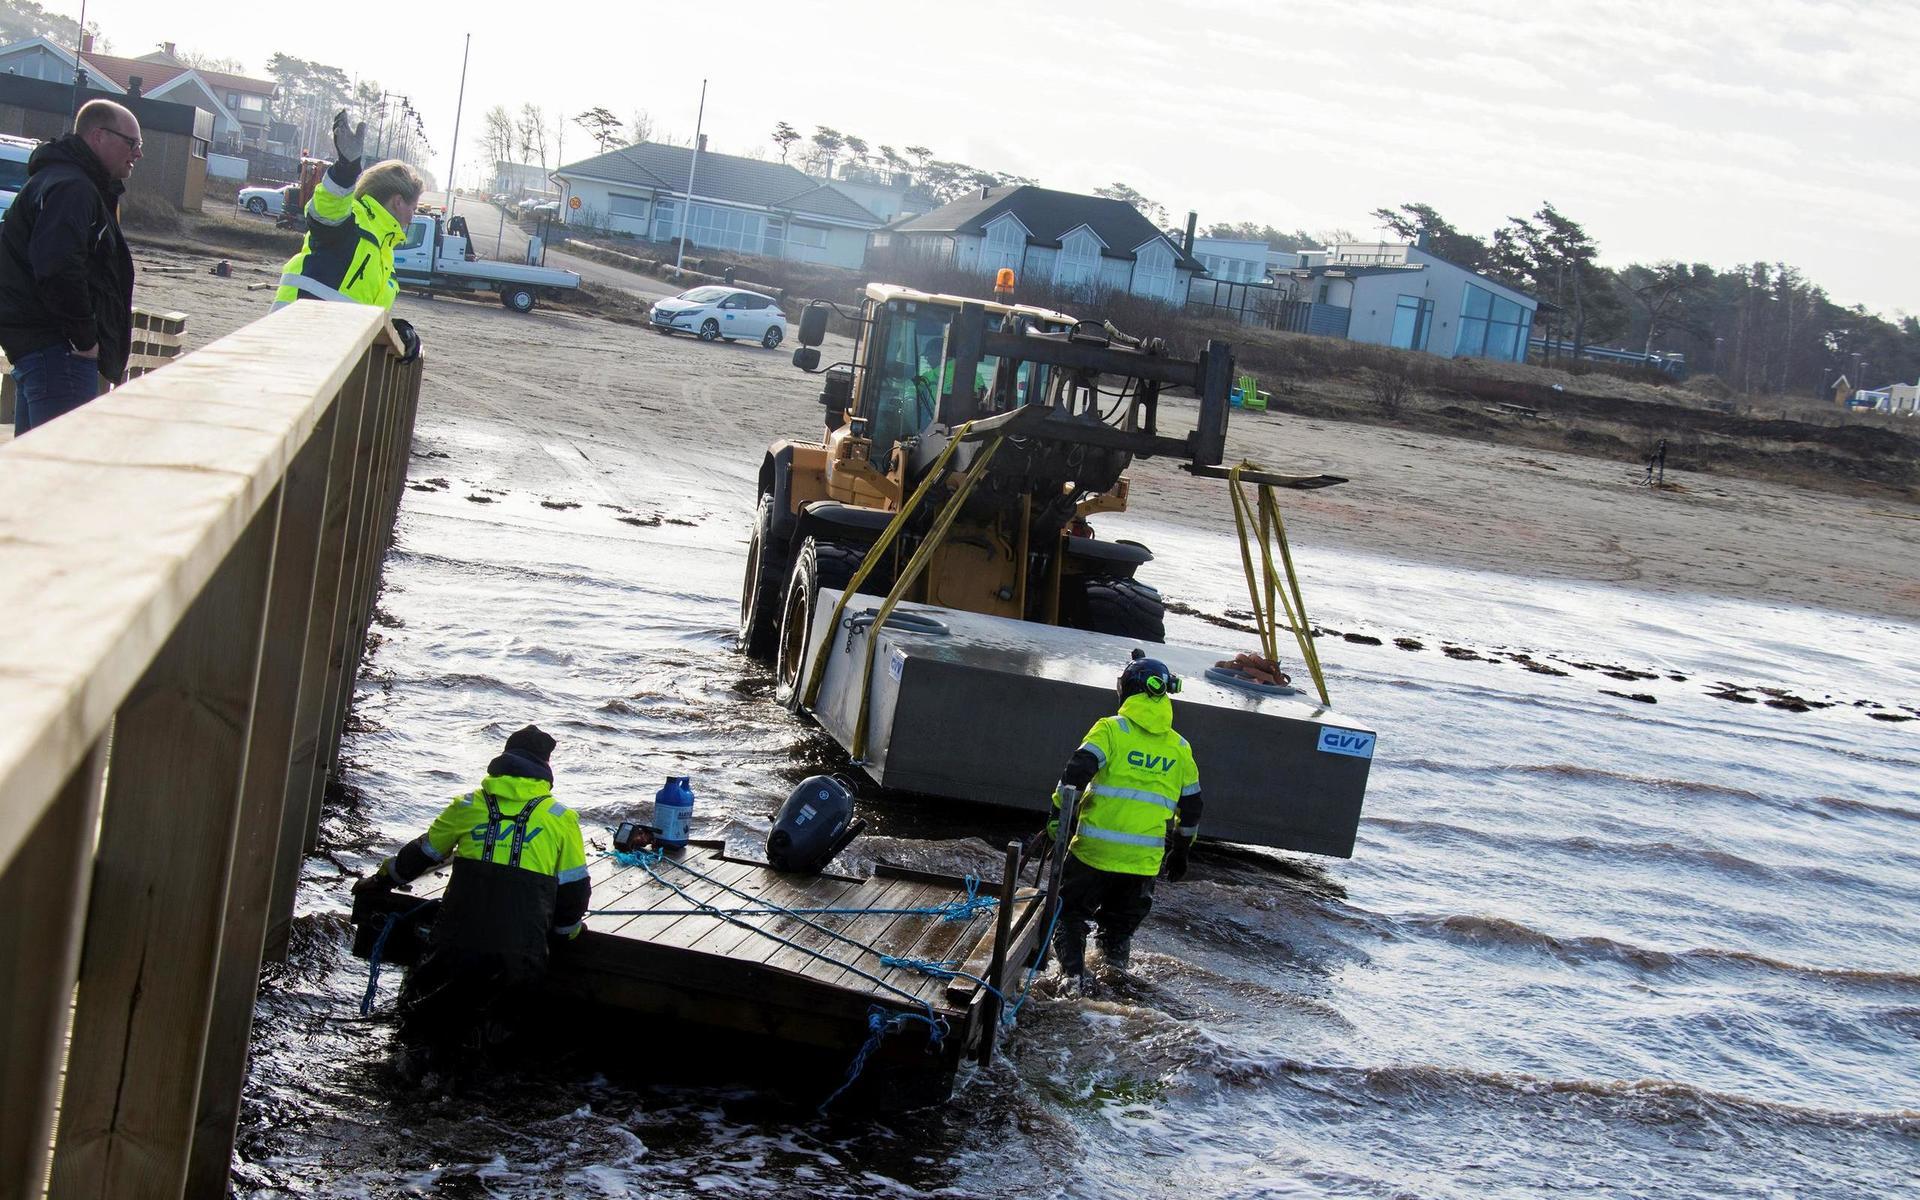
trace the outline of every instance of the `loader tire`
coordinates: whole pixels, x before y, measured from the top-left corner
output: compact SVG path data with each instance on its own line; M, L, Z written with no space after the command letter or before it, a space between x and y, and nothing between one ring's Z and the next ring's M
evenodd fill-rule
M808 652L815 620L819 613L819 588L844 589L864 559L862 548L807 537L794 556L782 609L774 664L776 671L775 697L792 712L802 712L804 691L799 683L810 663Z
M1136 579L1101 576L1087 576L1078 603L1072 607L1073 625L1090 631L1124 637L1140 642L1161 643L1165 641L1164 617L1165 604L1158 590Z
M763 494L756 509L743 580L738 629L739 649L753 659L763 662L770 661L778 638L783 590L789 574L789 566L783 546L774 543L772 536L773 496Z

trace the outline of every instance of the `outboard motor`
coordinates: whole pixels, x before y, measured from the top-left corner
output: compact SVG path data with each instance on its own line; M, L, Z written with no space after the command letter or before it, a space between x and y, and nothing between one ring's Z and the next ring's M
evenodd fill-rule
M837 777L818 775L802 780L782 806L772 826L767 843L768 862L778 871L817 874L865 828L865 821L855 818L853 789Z

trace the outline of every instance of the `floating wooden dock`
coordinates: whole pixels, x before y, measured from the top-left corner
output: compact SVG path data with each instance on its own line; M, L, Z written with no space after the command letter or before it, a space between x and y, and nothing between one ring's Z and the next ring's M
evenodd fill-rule
M555 999L580 1001L629 1019L636 1032L678 1026L694 1041L707 1034L733 1045L743 1037L779 1044L787 1089L819 1099L837 1088L878 1022L889 1027L845 1099L894 1106L939 1103L948 1098L961 1059L991 1056L1003 996L1015 997L1042 930L1043 893L1037 885L1007 889L1004 880L979 881L972 892L995 902L966 904L971 892L965 879L880 864L871 877L783 874L760 862L729 856L720 842L695 842L656 861L600 857L591 864L594 909L581 936L553 957L545 990ZM430 921L446 877L435 875L359 907L355 953L365 959L388 914L416 913L389 935L382 962L409 965L423 947L419 924ZM933 974L884 959L943 965ZM1006 862L1017 870L1017 851L1010 846ZM820 1069L795 1072L803 1060Z

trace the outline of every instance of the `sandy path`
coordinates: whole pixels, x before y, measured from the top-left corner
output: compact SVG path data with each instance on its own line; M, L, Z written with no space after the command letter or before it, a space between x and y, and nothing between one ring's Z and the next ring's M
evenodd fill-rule
M1672 593L1703 592L1920 619L1920 507L1891 500L1851 498L1738 479L1668 472L1681 491L1657 492L1638 486L1630 465L1434 435L1288 416L1234 413L1228 451L1282 471L1335 473L1353 480L1338 488L1283 497L1295 543L1334 546L1431 563L1468 565L1521 575L1608 582ZM419 327L429 353L418 452L448 456L415 469L464 483L552 492L555 498L709 517L716 537L743 535L761 453L770 439L818 434L817 382L793 369L786 352L668 337L594 318L544 309L522 317L494 303L403 297L397 311ZM276 272L279 264L235 259L234 279L207 276L210 259L143 251L138 300L190 313L189 343L200 345L266 311L269 292L245 290ZM1195 479L1158 460L1135 466L1135 510L1231 537L1223 484ZM1192 402L1169 401L1162 429L1176 433L1192 423Z

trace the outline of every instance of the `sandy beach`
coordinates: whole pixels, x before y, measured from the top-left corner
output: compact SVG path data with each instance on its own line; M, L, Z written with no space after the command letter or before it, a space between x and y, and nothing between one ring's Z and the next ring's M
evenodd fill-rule
M1670 594L1701 593L1821 607L1920 622L1920 507L1891 498L1852 497L1739 478L1668 470L1666 491L1641 486L1641 465L1376 426L1283 415L1234 412L1228 453L1279 471L1345 475L1346 486L1284 496L1293 541L1437 564L1477 567L1518 575L1611 583ZM521 317L494 303L406 297L396 309L420 328L430 354L422 417L423 440L457 441L460 410L506 415L535 434L528 446L470 457L448 446L447 475L478 486L506 478L568 496L638 509L661 504L659 455L675 444L687 449L668 470L718 471L741 479L739 514L701 514L730 537L749 511L760 451L774 438L809 438L819 432L818 383L791 367L787 352L735 345L710 346L550 306ZM139 304L188 313L188 345L202 345L265 313L278 262L235 257L232 278L210 276L214 256L145 249L137 255ZM1231 531L1223 488L1157 459L1134 466L1134 509L1176 522ZM1163 430L1190 428L1195 405L1175 398L1163 404ZM658 281L635 279L640 294L658 291ZM561 441L581 448L577 455L551 453ZM841 342L824 348L829 362L848 348Z

